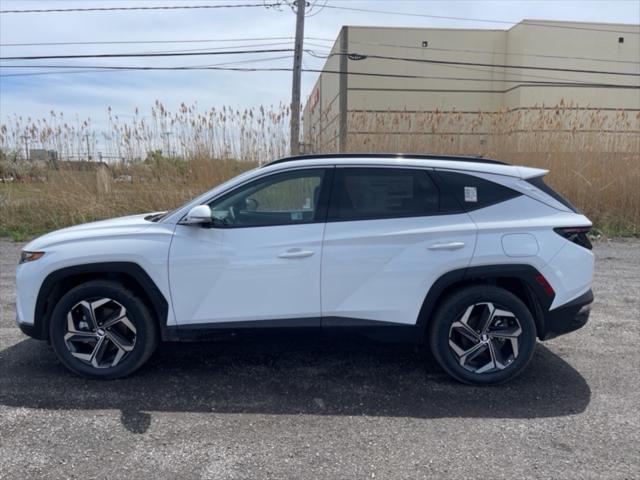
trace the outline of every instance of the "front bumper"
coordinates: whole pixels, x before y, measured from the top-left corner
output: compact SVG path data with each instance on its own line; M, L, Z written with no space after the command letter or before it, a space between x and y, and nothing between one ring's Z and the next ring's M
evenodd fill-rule
M20 330L26 335L33 338L41 339L41 334L36 329L34 324L29 324L21 322L19 317L16 317L16 323Z
M29 323L25 321L21 314L21 310L18 302L16 310L16 317L15 322L19 329L26 335L35 339L42 340L46 339L46 335L44 333L42 325L38 325L34 323Z
M544 316L545 334L542 340L548 340L556 337L576 330L584 326L588 321L594 297L592 291L590 290L566 304L547 312Z

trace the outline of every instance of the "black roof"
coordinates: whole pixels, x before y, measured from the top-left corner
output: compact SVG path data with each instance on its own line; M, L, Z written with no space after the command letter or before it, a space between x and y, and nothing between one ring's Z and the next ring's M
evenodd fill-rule
M293 156L281 158L266 164L262 166L272 165L292 161L312 159L347 158L359 158L363 157L376 158L399 158L425 160L440 160L462 162L508 165L506 162L483 158L483 157L443 155L430 155L391 153L334 153L330 154L313 154Z

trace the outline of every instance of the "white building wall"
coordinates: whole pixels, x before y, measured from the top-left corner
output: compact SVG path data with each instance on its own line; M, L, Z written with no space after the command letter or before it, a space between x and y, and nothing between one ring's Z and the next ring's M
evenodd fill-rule
M532 131L559 133L571 131L615 133L621 129L626 133L637 132L640 139L640 89L582 87L555 85L531 85L532 82L587 82L640 87L640 26L526 20L507 30L437 29L364 27L344 27L331 53L338 53L346 37L349 52L366 55L365 60L346 60L347 75L341 92L340 74L322 73L314 90L320 92L320 102L312 95L305 110L304 123L305 142L317 151L376 149L402 150L423 145L442 143L445 136L458 135L448 143L458 143L468 150L482 152L485 146L512 138L516 145L524 145L521 136ZM598 74L547 70L492 67L491 65L524 66L619 72L633 75ZM451 65L391 60L375 56L475 63L490 65ZM325 70L340 70L341 56L333 55L326 61ZM340 115L340 96L346 96L344 116ZM345 146L335 141L342 132L346 139ZM604 139L603 145L620 144ZM383 77L376 74L392 74L400 77ZM422 78L403 78L399 76L413 76Z

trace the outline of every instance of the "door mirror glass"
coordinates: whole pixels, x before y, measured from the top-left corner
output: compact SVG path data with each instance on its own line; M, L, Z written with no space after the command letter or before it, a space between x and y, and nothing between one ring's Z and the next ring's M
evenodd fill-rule
M208 205L199 205L192 208L184 219L181 223L191 225L211 224L212 220L211 210Z

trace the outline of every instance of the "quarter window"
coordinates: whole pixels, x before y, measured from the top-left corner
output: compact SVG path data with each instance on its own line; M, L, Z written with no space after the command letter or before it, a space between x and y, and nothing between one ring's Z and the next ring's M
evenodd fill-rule
M319 206L320 191L325 173L325 169L304 169L291 172L286 172L262 178L241 187L210 204L214 225L226 227L247 227L300 224L323 220Z
M329 220L367 220L400 217L425 216L438 213L439 207L439 195L438 190L425 170L411 169L377 168L338 168L336 170L329 214Z
M459 205L466 211L471 211L493 205L520 196L520 193L507 187L482 178L471 175L448 171L437 171L437 174L442 180L446 186L447 192L453 194Z

